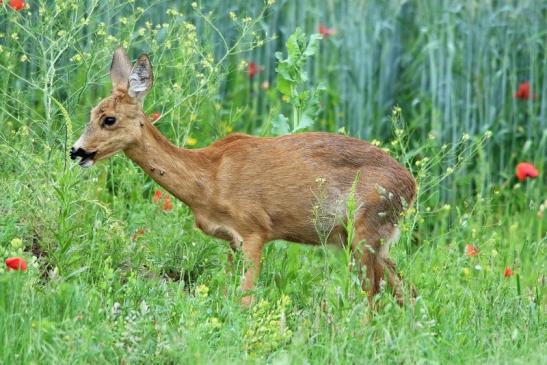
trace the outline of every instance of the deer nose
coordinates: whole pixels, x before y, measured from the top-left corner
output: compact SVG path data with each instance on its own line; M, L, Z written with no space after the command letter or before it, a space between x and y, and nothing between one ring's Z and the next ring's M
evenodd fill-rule
M95 152L88 152L86 151L81 148L75 149L73 146L70 151L70 157L73 161L74 160L78 157L81 157L82 161L88 158L92 158L97 153Z

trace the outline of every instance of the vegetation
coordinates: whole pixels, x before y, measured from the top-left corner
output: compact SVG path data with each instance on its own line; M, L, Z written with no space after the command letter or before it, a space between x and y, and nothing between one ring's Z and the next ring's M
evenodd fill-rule
M546 210L547 105L546 1L531 0L515 2L457 1L278 1L210 0L194 3L166 0L146 1L40 1L0 0L0 204L0 259L7 264L0 265L0 363L125 363L523 363L547 363L546 285ZM239 278L243 263L240 256L230 268L226 261L228 246L195 229L190 210L163 191L122 154L85 171L70 162L67 151L87 123L89 109L110 92L108 72L113 51L120 44L135 58L142 52L150 53L156 78L154 89L146 99L145 110L159 121L155 124L175 143L191 148L202 147L234 131L268 136L319 129L356 136L383 147L412 171L420 186L418 201L403 219L401 241L391 251L406 280L414 284L419 295L415 303L400 308L387 292L377 298L378 309L372 312L349 265L347 251L276 242L267 247L257 292L258 303L248 310L240 306Z

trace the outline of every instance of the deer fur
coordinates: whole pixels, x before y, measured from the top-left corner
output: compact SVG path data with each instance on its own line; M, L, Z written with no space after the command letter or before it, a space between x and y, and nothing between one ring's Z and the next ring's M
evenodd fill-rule
M228 241L233 249L241 249L247 265L241 286L246 295L242 301L248 306L253 298L249 294L259 273L263 248L268 241L280 240L317 245L324 241L340 246L346 244L348 236L345 227L347 220L346 205L354 184L354 194L357 204L355 215L355 232L351 247L356 261L361 269L362 282L371 299L379 291L381 281L386 277L398 301L402 303L401 279L389 257L389 244L398 237L397 223L401 214L415 200L416 186L412 175L384 151L364 141L332 133L305 133L275 137L258 137L235 133L204 148L191 150L177 147L168 141L145 115L142 108L143 98L152 86L153 78L152 67L147 55L141 55L133 67L124 50L120 48L115 52L111 68L112 94L100 102L91 112L90 121L84 133L72 148L71 157L80 160L80 165L87 167L118 152L122 151L160 185L191 208L197 225L205 234ZM312 214L313 210L322 209L320 223ZM325 229L326 237L321 237L318 222ZM115 123L107 125L107 117L115 117Z

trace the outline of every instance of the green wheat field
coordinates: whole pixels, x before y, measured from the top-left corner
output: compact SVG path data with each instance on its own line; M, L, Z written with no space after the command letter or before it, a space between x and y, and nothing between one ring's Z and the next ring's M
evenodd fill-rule
M2 0L0 12L0 364L547 364L547 211L546 167L547 163L547 0L435 0L205 0L201 1L141 0ZM190 149L204 147L234 131L267 136L323 130L365 139L383 148L413 172L419 186L418 200L401 221L402 238L390 251L404 278L416 288L417 299L400 308L386 287L376 298L372 309L344 250L276 242L267 245L252 308L242 308L239 284L244 262L240 254L228 265L229 246L198 231L189 208L162 189L121 153L86 170L71 161L67 153L88 122L90 109L111 92L109 69L114 49L124 46L132 60L147 52L154 66L155 82L143 108L170 141Z

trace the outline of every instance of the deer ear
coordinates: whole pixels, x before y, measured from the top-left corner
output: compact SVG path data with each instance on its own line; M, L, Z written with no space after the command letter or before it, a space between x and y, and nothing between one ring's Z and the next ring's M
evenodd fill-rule
M152 86L153 82L153 75L152 66L150 61L147 55L143 54L138 58L131 71L128 79L129 85L128 92L129 96L136 98L141 104L144 98L144 97L150 90Z
M128 84L128 80L132 67L131 62L125 51L122 47L118 47L114 53L111 66L110 73L113 89L121 87L126 89Z

